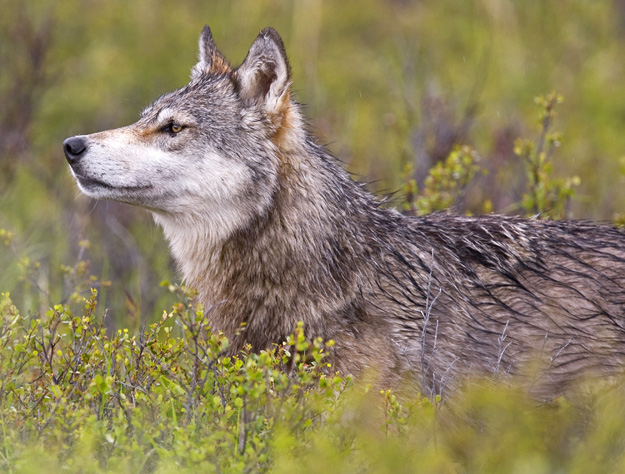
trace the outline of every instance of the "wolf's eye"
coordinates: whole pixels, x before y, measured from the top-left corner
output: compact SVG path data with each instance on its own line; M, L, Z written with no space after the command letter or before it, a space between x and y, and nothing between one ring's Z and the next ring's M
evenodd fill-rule
M174 122L171 123L163 127L162 130L163 132L171 134L176 134L183 130L186 127L184 126Z

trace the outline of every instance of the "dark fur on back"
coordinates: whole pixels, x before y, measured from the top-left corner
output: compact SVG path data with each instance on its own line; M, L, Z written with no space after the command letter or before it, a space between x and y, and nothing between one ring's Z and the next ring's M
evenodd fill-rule
M303 320L309 335L337 341L333 362L342 370L353 373L372 366L382 371L389 380L405 378L417 381L426 393L441 394L460 374L482 376L515 374L540 361L540 375L533 382L536 393L559 393L574 377L619 372L625 361L625 234L617 228L576 221L547 221L497 216L467 217L439 213L424 217L407 217L383 207L356 183L321 149L309 143L307 156L319 182L304 176L287 184L288 192L277 192L272 211L236 234L225 244L220 274L224 275L223 313L232 334L238 324L245 322L248 329L235 341L235 348L248 341L257 350L283 339L299 320Z
M358 374L372 368L385 386L402 380L416 383L425 394L442 394L462 376L498 376L527 373L536 393L556 394L575 377L621 373L625 359L625 233L612 226L570 221L547 221L497 216L467 217L442 213L419 218L407 217L387 207L350 177L305 131L299 107L290 95L290 69L281 39L273 29L262 30L242 65L233 70L216 48L206 27L200 40L200 57L188 86L161 97L145 111L137 123L121 129L66 139L65 153L82 190L93 197L114 199L149 208L162 226L188 284L197 288L213 327L231 338L233 354L249 344L257 351L283 341L302 320L308 336L336 340L330 359L341 371Z

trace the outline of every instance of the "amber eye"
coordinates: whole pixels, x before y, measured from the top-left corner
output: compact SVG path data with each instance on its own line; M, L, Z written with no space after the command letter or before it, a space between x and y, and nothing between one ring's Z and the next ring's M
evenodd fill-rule
M161 131L170 135L174 135L177 134L187 127L185 126L175 122L171 122L161 128Z

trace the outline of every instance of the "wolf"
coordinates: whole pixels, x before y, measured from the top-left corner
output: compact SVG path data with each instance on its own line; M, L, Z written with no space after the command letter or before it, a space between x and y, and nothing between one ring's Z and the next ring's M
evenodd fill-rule
M262 29L240 66L233 68L216 47L209 27L204 27L199 40L199 57L187 86L164 95L144 110L136 123L117 129L65 139L64 152L80 191L93 198L115 200L148 209L163 230L186 283L195 288L210 317L211 327L230 337L232 354L249 345L257 352L285 340L301 320L308 336L336 341L329 357L336 370L359 375L372 368L384 385L412 381L424 394L443 395L464 375L495 377L522 374L538 359L542 372L531 380L543 393L556 394L578 377L618 375L625 363L625 232L613 226L579 221L550 221L493 215L472 217L443 213L411 218L393 209L356 182L307 131L300 106L292 96L290 67L281 37L273 28Z

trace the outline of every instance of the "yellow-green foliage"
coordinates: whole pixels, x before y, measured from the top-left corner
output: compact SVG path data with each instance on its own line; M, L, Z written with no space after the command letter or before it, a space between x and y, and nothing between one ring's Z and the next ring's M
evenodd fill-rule
M583 382L552 402L537 401L527 394L527 386L512 379L469 380L445 399L429 399L413 391L392 391L336 372L324 359L333 341L308 340L300 326L287 341L259 354L246 350L234 356L227 353L228 340L208 326L209 309L195 303L194 294L168 282L162 282L179 300L157 322L135 331L107 329L107 311L98 307L98 292L86 286L103 286L86 271L74 271L72 295L41 314L29 315L16 308L7 292L0 294L0 472L31 474L42 472L95 473L295 472L386 473L621 472L625 467L625 379ZM86 264L80 261L70 268L83 268Z
M429 400L415 393L399 397L388 390L380 391L334 372L324 362L325 347L320 341L308 342L300 327L287 342L257 354L244 352L233 358L224 354L228 341L207 326L205 312L185 299L155 323L133 335L124 329L108 335L98 315L95 289L78 312L57 304L41 318L25 318L4 293L0 299L0 472L33 474L40 472L96 473L275 472L395 473L620 472L625 468L625 383L612 381L580 387L579 391L545 404L533 400L513 383L471 382L445 400Z
M525 191L519 203L511 206L511 210L522 208L528 216L537 216L541 218L561 219L569 216L570 201L580 183L580 177L558 178L553 176L553 154L562 142L559 134L549 132L556 114L555 106L563 101L563 97L554 93L548 95L536 97L535 101L540 109L539 122L541 128L540 135L536 141L518 138L515 142L514 153L521 161L526 173ZM413 177L413 167L409 164L403 169L406 182L404 186L405 195L404 210L414 215L425 215L433 212L453 210L463 198L466 191L480 168L477 153L470 147L464 146L453 149L444 161L438 162L430 169L421 191ZM492 202L487 198L482 205L482 213L492 212Z
M534 99L541 109L539 120L541 128L541 134L536 143L529 140L518 139L515 143L514 153L524 161L527 172L527 192L523 194L521 205L524 210L530 214L536 214L543 218L552 218L559 219L570 217L567 208L574 193L574 188L580 185L580 177L565 178L552 178L553 168L551 158L556 148L560 146L561 136L556 133L548 133L555 117L555 106L563 101L563 97L554 93Z
M449 154L445 161L438 162L430 170L424 182L424 189L420 191L414 178L410 178L412 167L408 164L405 170L405 174L408 178L405 186L406 200L404 209L416 215L425 215L436 211L451 210L479 169L476 152L467 146L458 147Z
M350 381L322 370L325 346L319 341L306 342L301 328L286 342L273 350L230 357L223 355L229 343L223 336L209 332L204 311L180 302L158 322L133 335L123 329L109 336L95 315L97 291L93 290L81 311L75 314L67 305L56 305L41 318L23 318L6 293L0 301L0 417L2 432L0 470L28 472L42 462L75 472L85 469L118 472L153 472L167 466L189 468L190 472L241 472L245 467L264 470L270 466L274 457L271 447L275 427L279 425L289 429L298 443L304 443L324 418L337 409L339 396ZM174 330L172 320L180 327Z

